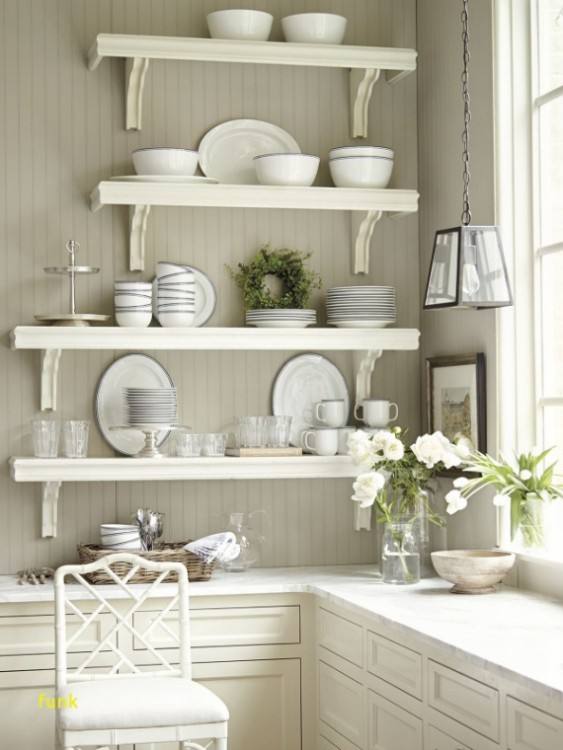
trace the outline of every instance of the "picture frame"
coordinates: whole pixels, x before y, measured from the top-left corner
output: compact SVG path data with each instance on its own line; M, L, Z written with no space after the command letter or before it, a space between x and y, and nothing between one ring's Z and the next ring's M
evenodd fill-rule
M432 357L426 358L427 411L428 429L430 433L440 429L451 441L460 433L471 439L474 446L481 452L487 452L486 369L484 352L469 354Z

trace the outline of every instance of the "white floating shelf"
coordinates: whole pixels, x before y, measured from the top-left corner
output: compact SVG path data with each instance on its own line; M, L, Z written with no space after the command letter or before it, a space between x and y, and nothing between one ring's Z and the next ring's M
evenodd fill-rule
M57 537L58 503L62 482L170 481L308 479L354 478L361 470L346 456L323 457L313 456L294 457L264 458L237 458L229 457L137 459L131 458L42 459L38 458L10 458L11 477L14 481L42 483L42 537Z
M89 70L94 70L104 57L117 57L126 59L126 129L140 129L142 122L142 104L145 81L150 60L164 60L282 65L338 68L351 70L350 94L352 129L352 137L367 137L368 106L374 84L383 72L387 81L392 84L416 69L416 50L410 49L340 45L300 44L281 42L263 42L179 37L112 34L99 34L89 51L88 60Z
M357 351L416 350L418 346L420 332L416 329L393 328L375 329L354 328L350 329L329 328L275 329L240 327L164 328L159 327L135 328L96 326L81 328L33 325L16 327L11 333L12 349L69 350L101 349L106 350L258 350L307 351L312 350Z
M279 479L302 479L347 478L355 477L360 471L347 456L324 457L305 455L304 456L269 458L227 457L138 459L126 457L122 458L48 459L18 457L10 459L11 475L16 482L49 482L158 481Z
M367 273L369 263L369 246L375 225L384 214L399 216L417 212L419 193L415 190L320 187L289 187L254 185L211 184L190 184L139 182L110 180L100 182L92 192L90 198L92 211L96 211L107 205L130 205L130 270L144 270L145 238L149 213L152 206L176 206L321 210L363 212L365 216L354 233L354 269L356 273Z

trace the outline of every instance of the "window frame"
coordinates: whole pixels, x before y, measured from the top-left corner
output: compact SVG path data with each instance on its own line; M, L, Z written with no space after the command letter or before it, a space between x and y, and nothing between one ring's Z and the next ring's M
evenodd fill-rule
M551 92L539 94L538 15L538 0L522 0L514 4L496 0L494 4L494 59L496 216L502 231L516 304L514 308L497 310L497 362L498 370L497 397L499 408L497 447L502 452L511 453L516 447L524 450L541 441L543 433L543 406L555 399L542 396L542 355L540 293L541 256L547 251L540 244L539 205L540 201L539 146L539 110L553 97ZM561 580L563 562L540 552L533 554L513 548L519 557L518 576L520 584L560 595L563 591ZM497 544L510 549L510 512L508 508L499 508L497 514ZM563 404L563 398L556 401Z

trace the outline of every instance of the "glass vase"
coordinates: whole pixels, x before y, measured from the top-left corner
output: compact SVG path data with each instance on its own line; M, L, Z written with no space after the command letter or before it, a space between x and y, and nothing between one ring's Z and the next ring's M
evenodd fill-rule
M541 498L529 495L522 500L521 496L512 497L511 503L518 503L519 507L518 517L519 521L515 536L517 544L529 549L540 548L544 546L543 507ZM512 512L514 516L515 511L513 507Z
M402 585L418 583L420 579L420 555L417 522L411 518L398 520L385 524L382 545L382 560L381 569L383 581L390 584Z
M251 518L253 514L247 514L240 512L235 512L230 514L228 530L235 535L236 543L238 550L238 555L233 559L228 560L222 564L224 569L229 572L244 572L257 563L259 559L261 541L250 525Z

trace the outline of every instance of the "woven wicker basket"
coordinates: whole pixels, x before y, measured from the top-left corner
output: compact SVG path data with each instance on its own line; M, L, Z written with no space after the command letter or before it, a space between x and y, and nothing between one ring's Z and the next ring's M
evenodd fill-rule
M210 580L216 562L208 564L192 553L182 548L187 542L180 543L164 543L157 549L149 552L135 551L132 553L154 562L179 562L184 564L188 572L189 582ZM77 545L80 563L85 564L93 562L116 551L96 545ZM90 584L114 584L113 579L101 569L84 576ZM130 579L130 583L151 583L159 576L157 572L141 569ZM122 577L127 574L131 567L127 562L112 564L112 569L118 576ZM171 573L164 581L173 583L178 577Z

